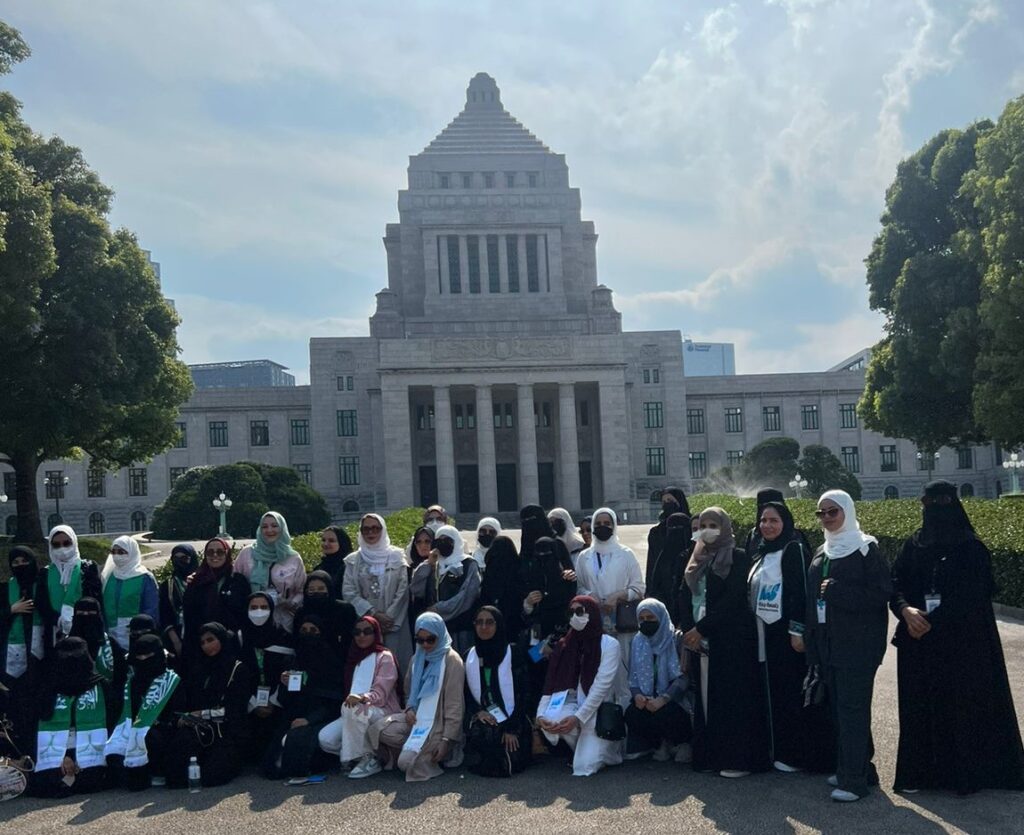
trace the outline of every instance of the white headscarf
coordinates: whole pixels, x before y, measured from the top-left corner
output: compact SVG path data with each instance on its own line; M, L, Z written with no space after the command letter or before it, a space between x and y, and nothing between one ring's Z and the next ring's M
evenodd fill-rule
M548 519L556 518L562 520L565 525L565 533L557 538L561 540L565 545L571 556L586 547L585 543L581 537L577 534L576 525L571 515L568 510L559 507L551 510L548 514Z
M364 519L371 518L377 520L382 528L380 539L373 545L368 544L364 539L360 530L357 537L358 551L366 563L370 572L377 576L382 576L386 569L388 562L397 556L398 560L402 560L400 549L392 547L385 521L380 515L374 513L364 514L360 521L360 528Z
M111 576L123 581L139 576L150 573L142 564L141 551L138 542L130 536L117 537L113 542L111 548L118 547L126 551L128 555L119 560L111 553L108 557L102 571L102 578L104 587Z
M47 539L50 562L59 569L61 586L66 586L70 583L72 572L75 565L81 561L77 534L70 526L61 524L52 528ZM71 539L74 552L71 556L59 557L54 554L53 538L58 532L66 534Z
M484 517L479 522L476 528L477 535L483 527L489 527L495 530L496 536L502 534L502 528L500 522L496 519L492 517ZM478 564L482 571L485 567L485 559L490 546L485 548L478 541L472 557Z
M837 505L843 510L845 517L843 528L835 532L823 531L825 539L824 551L830 560L840 559L858 551L862 554L867 554L869 545L878 542L876 538L861 531L853 499L847 492L840 490L831 490L826 492L818 499L819 510L823 501L829 500Z
M592 531L597 525L597 517L602 514L608 514L612 521L612 535L608 540L601 542L596 535L593 536L591 548L589 550L603 554L612 552L617 550L621 547L617 535L618 523L615 511L607 507L603 507L596 510L591 517L591 525Z
M446 574L461 575L462 571L462 561L465 557L465 547L460 532L454 526L444 525L434 533L435 544L437 548L437 540L443 537L451 539L455 546L451 555L446 557L442 556L437 565L437 573L439 577Z

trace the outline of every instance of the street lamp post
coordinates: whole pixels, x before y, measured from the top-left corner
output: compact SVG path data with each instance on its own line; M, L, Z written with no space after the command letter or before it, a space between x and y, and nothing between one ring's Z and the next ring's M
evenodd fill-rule
M808 485L808 481L798 473L796 473L793 479L789 483L790 488L795 491L796 498L800 498L803 489L805 489Z
M940 458L940 452L929 453L917 452L916 457L919 462L919 469L925 469L929 471L934 470L936 464Z
M222 492L218 497L213 500L212 504L219 513L219 536L227 536L226 525L226 514L232 505L232 500Z
M1009 471L1012 487L1011 491L1014 495L1020 493L1019 474L1020 469L1024 467L1024 460L1021 459L1017 452L1011 454L1009 460L1002 462L1003 468Z
M69 483L69 478L66 476L62 477L48 477L44 478L44 485L48 487L52 486L55 500L55 513L57 524L62 524L63 520L60 511L60 500L62 491Z

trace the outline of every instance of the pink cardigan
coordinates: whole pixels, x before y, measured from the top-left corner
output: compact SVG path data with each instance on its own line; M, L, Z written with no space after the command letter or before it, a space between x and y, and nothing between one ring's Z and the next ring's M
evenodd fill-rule
M371 706L381 708L385 715L400 713L402 709L397 691L398 669L394 657L389 650L378 653L372 685L368 693L355 695L366 695Z
M274 610L274 621L291 633L295 613L301 607L306 577L305 567L300 557L292 556L270 567L270 584L277 593ZM245 546L234 561L234 571L250 579L253 567L252 546Z

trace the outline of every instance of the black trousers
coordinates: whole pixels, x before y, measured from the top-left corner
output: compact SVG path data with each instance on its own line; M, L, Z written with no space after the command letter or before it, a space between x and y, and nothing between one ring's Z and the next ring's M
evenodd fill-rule
M104 766L96 766L84 769L76 776L74 782L71 786L67 786L64 782L59 768L49 769L29 775L28 792L31 796L46 798L62 798L80 794L89 794L104 790L109 786L108 769Z
M870 786L878 784L878 775L873 763L874 749L871 728L871 710L873 687L877 667L837 667L829 665L827 669L827 688L835 722L837 742L836 773L839 788L863 797L869 793Z
M692 729L690 716L677 702L670 701L656 712L638 709L632 702L625 711L624 716L630 740L629 746L630 750L643 751L660 746L661 742L666 740L671 746L690 741L692 737Z

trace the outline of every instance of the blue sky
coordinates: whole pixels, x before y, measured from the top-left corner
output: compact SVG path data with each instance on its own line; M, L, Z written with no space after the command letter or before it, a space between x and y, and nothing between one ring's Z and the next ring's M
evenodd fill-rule
M613 288L627 329L677 328L696 339L735 341L739 373L823 369L880 337L882 320L867 309L863 267L897 163L939 130L998 115L1008 100L1024 93L1024 9L1015 0L768 0L764 2L518 3L150 0L11 0L2 17L20 29L35 53L2 83L23 101L25 117L36 130L75 143L117 196L111 220L133 230L162 266L164 287L184 317L179 336L186 362L271 357L308 382L308 337L367 334L374 293L386 284L383 226L397 220L396 193L404 185L406 164L460 111L469 77L482 70L497 78L506 108L555 151L567 154L571 182L582 189L584 216L597 225L599 279Z

